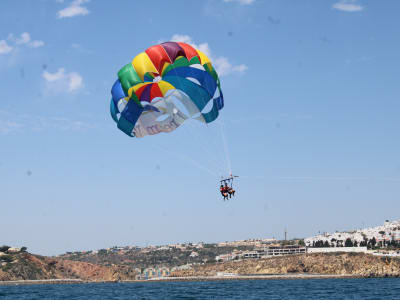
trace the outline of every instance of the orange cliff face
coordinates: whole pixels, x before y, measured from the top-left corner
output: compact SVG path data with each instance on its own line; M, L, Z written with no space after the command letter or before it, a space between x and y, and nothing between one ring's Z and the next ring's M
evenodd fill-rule
M130 280L135 279L136 273L130 268L122 266L105 266L84 262L65 260L58 258L51 258L22 252L8 255L7 262L0 262L0 281L19 280L33 280L56 279L81 279L85 281L107 281Z

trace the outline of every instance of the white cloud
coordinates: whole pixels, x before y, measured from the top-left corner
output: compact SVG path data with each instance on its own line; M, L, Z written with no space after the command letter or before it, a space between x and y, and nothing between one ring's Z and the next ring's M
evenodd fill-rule
M224 76L235 72L240 73L245 72L248 68L245 64L236 65L232 65L226 57L213 55L209 46L208 43L204 43L198 44L194 43L191 37L187 35L174 34L170 40L176 42L181 42L186 43L191 45L195 48L198 49L204 53L209 57L219 76Z
M59 18L65 18L79 16L79 15L84 16L88 14L89 14L89 10L85 7L81 5L90 1L88 0L73 0L70 5L63 9L57 12L58 19Z
M72 43L71 46L72 49L81 53L90 54L94 53L93 52L92 50L87 49L79 44L76 43Z
M8 45L6 41L4 40L0 40L0 54L5 54L10 53L13 49L13 47Z
M227 3L230 2L236 2L243 5L249 5L255 2L255 0L222 0Z
M26 44L30 42L31 38L29 33L25 32L21 34L20 38L15 39L16 46L17 45ZM11 36L12 38L12 33Z
M43 46L44 46L44 42L40 40L35 40L29 43L29 47L33 48L37 48Z
M40 40L31 40L31 35L27 32L25 32L20 35L20 37L15 37L14 34L10 33L7 38L7 40L14 46L8 45L6 40L0 40L0 54L6 54L16 50L20 47L24 45L25 45L31 48L37 48L43 46L44 46L44 42Z
M249 68L244 64L239 64L241 65L233 66L233 71L239 72L243 72L247 70Z
M59 68L57 72L53 73L46 71L43 72L42 76L46 81L46 85L47 91L50 91L54 93L73 92L78 90L83 87L83 78L79 73L75 72L66 73L64 68Z
M9 34L9 40L14 41L16 45L26 45L32 48L37 48L43 46L44 46L44 42L40 40L32 40L31 42L31 37L29 33L27 32L25 32L21 34L19 38L14 38L13 34Z
M51 82L59 80L64 78L65 74L65 70L64 68L60 68L56 73L50 73L46 71L43 72L43 78L47 79L46 80L46 81Z
M69 73L69 89L70 91L74 91L80 89L83 85L83 78L80 76L81 75L75 72L71 72L73 73Z
M357 0L343 0L332 5L332 8L335 9L342 11L349 12L355 12L363 10L363 8L361 5L357 4Z
M242 64L233 66L228 60L226 57L218 57L213 60L213 64L214 64L217 70L218 74L220 74L220 76L223 76L229 74L233 72L237 72L241 73L245 72L248 68L246 65Z

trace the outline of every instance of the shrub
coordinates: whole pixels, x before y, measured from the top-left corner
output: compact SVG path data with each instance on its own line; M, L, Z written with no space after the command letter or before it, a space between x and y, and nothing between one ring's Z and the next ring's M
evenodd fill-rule
M8 255L4 255L0 257L0 261L7 262L11 262L13 261L13 257L14 256L10 255L6 254Z
M4 245L0 247L0 252L7 252L9 248L12 248L9 246Z

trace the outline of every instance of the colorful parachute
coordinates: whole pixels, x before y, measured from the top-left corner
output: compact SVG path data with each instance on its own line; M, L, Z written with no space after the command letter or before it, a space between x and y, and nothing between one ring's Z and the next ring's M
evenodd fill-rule
M210 123L218 117L219 111L225 106L218 76L209 59L205 54L189 45L181 42L166 42L151 47L135 57L132 62L124 66L118 73L118 77L111 90L112 97L110 105L111 116L117 124L119 129L130 136L140 137L157 134L163 132L171 132L177 128L186 120L190 118L206 123Z

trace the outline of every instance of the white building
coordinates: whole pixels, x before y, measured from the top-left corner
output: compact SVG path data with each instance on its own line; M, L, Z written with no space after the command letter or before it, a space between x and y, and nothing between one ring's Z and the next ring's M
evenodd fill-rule
M368 241L374 238L378 243L383 241L390 242L391 240L400 241L400 220L394 221L389 221L385 221L383 226L380 226L356 230L351 232L344 232L326 233L318 235L304 239L305 245L308 247L313 247L317 241L322 241L325 245L326 241L330 247L345 246L345 240L350 239L353 243L356 242L359 246L361 242Z
M196 252L194 251L193 250L189 256L193 258L196 257L197 257L200 255Z
M21 248L13 247L10 248L6 251L9 253L16 253L21 252Z

